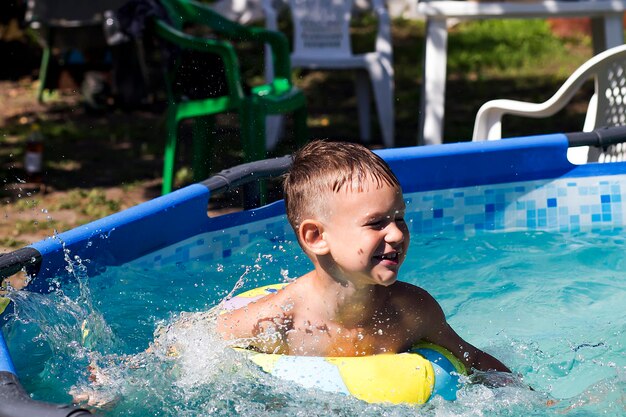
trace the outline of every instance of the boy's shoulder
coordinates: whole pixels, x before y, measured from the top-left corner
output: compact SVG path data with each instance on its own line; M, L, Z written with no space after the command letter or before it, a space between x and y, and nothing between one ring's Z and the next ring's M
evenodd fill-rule
M438 308L438 304L431 294L426 290L418 286L402 281L398 281L389 287L390 291L390 301L398 308L405 311L412 311L416 313L430 311L434 308Z
M275 317L284 316L286 312L293 311L294 307L302 300L307 298L308 295L301 285L295 285L299 283L297 282L292 282L275 292L269 294L247 305L246 311L249 313L261 314L267 317Z
M410 283L403 281L397 281L393 284L389 288L391 292L391 296L395 298L409 298L413 299L415 297L422 298L420 297L429 296L429 293L424 289L420 287Z

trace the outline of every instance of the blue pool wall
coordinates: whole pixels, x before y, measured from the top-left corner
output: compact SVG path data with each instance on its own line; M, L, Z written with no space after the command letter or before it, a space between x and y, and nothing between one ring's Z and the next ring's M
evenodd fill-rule
M15 374L16 372L12 362L4 339L0 331L0 372L9 372Z
M622 195L626 196L626 173L586 177L574 177L567 175L560 178L534 180L500 184L492 184L407 193L404 196L407 207L406 221L412 234L460 233L467 236L488 232L520 230L541 230L574 233L586 231L622 231L626 217L626 207L622 203ZM155 268L200 258L211 261L228 258L238 250L260 239L268 239L278 242L296 239L284 215L232 226L226 229L199 234L139 258L132 263L143 268Z
M566 158L568 143L565 135L555 134L493 141L390 149L377 151L389 164L401 181L408 207L407 219L413 233L461 232L469 234L510 229L535 229L565 231L592 230L596 228L622 228L624 216L621 200L626 182L626 163L573 165ZM282 201L258 209L209 218L206 213L210 191L204 185L196 184L100 220L33 244L43 257L41 270L32 286L42 285L40 277L50 277L62 272L66 264L65 253L89 260L88 267L97 273L98 268L151 258L151 265L180 261L202 255L215 258L226 257L261 235L277 240L294 238L286 221Z

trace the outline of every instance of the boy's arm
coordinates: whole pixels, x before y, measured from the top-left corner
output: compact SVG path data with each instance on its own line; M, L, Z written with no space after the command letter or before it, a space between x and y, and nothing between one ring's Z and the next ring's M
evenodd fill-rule
M500 361L491 355L475 347L461 338L451 327L448 323L443 323L439 328L435 335L428 336L427 340L447 349L463 362L469 373L473 369L484 371L490 371L511 372L509 368Z
M500 361L491 355L475 347L461 338L447 322L443 310L436 300L424 290L420 288L419 303L419 315L426 330L423 337L427 341L443 347L448 350L464 363L469 373L473 369L484 371L494 371L511 372L509 368Z
M262 352L269 353L285 353L286 344L284 342L284 338L287 325L285 317L272 310L271 305L265 302L257 302L248 305L239 309L222 314L218 317L216 330L225 340L232 341L247 348L253 348Z

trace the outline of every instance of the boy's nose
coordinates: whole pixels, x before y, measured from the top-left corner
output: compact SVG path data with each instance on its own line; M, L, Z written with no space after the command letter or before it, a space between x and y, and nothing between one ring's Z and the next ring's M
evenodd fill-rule
M392 221L387 228L389 229L387 234L385 237L386 242L391 243L398 243L402 242L405 238L403 228L398 225L397 222Z

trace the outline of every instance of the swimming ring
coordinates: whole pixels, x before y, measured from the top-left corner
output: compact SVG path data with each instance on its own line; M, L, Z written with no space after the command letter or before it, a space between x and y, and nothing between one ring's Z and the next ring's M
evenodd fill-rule
M250 360L261 367L264 371L281 379L291 381L307 388L313 388L350 395L367 402L411 403L422 404L437 395L447 400L455 400L459 382L459 375L466 375L466 370L462 363L447 350L434 344L420 343L412 348L409 352L396 354L384 354L356 357L317 357L268 354L239 349L248 354ZM242 307L284 287L287 284L273 284L248 291L234 297L225 303L224 310L228 311Z

